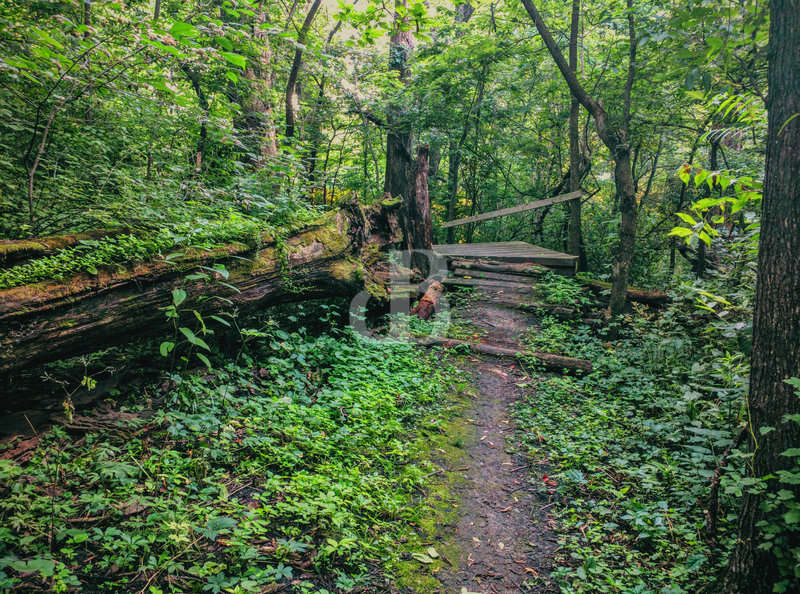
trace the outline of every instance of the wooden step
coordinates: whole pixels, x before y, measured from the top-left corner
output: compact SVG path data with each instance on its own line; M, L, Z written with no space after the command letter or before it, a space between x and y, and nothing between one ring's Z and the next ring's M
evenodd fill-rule
M552 271L554 269L532 262L511 263L509 262L500 262L483 259L457 258L449 258L449 264L451 268L461 268L472 271L477 270L489 272L537 277Z
M531 284L525 284L521 283L486 279L464 278L457 277L445 279L441 283L447 287L477 287L493 289L507 289L519 292L533 292L534 290Z
M469 270L461 268L456 268L452 273L457 277L469 277L475 279L481 279L503 281L524 284L530 286L535 283L535 279L531 277L523 275L497 273L475 270Z

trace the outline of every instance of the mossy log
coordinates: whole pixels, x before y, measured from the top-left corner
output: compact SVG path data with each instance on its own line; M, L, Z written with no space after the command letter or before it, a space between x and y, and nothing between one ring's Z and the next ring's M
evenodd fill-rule
M626 299L631 302L641 303L656 308L664 308L669 303L670 299L669 295L665 292L660 290L649 290L629 287L626 292ZM602 294L611 290L611 283L603 281L589 279L581 281L589 290L602 300L607 301L609 297Z
M384 252L401 238L398 217L400 201L385 200L366 208L353 201L344 204L340 210L326 215L320 223L278 243L268 237L260 250L252 251L240 244L223 246L209 252L191 253L169 261L160 259L119 271L102 270L95 276L84 274L63 283L39 283L0 290L0 375L38 364L84 354L125 342L132 336L163 333L169 327L163 309L172 303L172 290L181 287L188 295L181 308L190 311L196 298L206 297L202 305L203 316L224 310L247 314L275 304L314 298L354 295L365 289L378 298L385 298L390 269ZM214 273L221 282L185 279L202 266L209 266L222 264L230 275L226 280Z

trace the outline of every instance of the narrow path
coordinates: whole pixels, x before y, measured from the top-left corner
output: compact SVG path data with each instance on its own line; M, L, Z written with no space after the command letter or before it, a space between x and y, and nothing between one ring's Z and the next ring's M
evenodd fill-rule
M528 376L519 365L493 358L469 356L461 360L462 379L471 385L470 404L459 409L450 427L451 432L458 432L455 428L467 426L456 438L462 440L463 453L455 463L464 465L455 469L452 457L443 456L436 462L446 469L450 465L444 485L457 506L455 516L442 527L438 536L453 557L435 575L441 587L432 591L444 594L520 592L550 592L547 578L557 540L550 526L550 493L543 477L548 469L530 465L530 461L518 454L519 445L512 418L513 407L521 392L517 384L524 382ZM481 299L453 313L459 323L469 325L493 344L518 347L520 334L536 321L533 316Z

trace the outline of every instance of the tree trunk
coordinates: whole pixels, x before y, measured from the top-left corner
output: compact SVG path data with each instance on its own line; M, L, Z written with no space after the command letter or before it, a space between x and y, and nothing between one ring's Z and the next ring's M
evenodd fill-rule
M768 128L757 281L754 310L750 389L748 400L750 417L749 442L752 457L751 474L757 478L773 476L794 466L794 458L781 455L787 449L800 447L800 424L783 417L800 414L800 399L784 380L800 376L800 116L800 70L797 65L800 54L800 0L773 0L770 4ZM787 510L781 507L768 518L763 510L764 494L750 490L745 494L739 521L739 535L721 589L727 593L758 594L772 592L775 585L786 578L786 592L799 592L800 584L794 576L795 552L800 545L800 535L796 525L786 525L782 516ZM773 494L782 488L793 492L792 503L800 499L800 486L766 478L767 492ZM784 525L784 532L775 540L766 541L764 529L757 524L764 519ZM768 542L773 543L769 551L760 546ZM775 427L773 431L761 432L764 427Z
M407 172L412 160L412 134L411 125L401 105L395 104L389 106L387 117L388 130L387 135L385 177L383 190L393 196L407 198L409 190ZM398 80L405 86L408 82L410 71L407 64L414 44L413 34L409 31L401 31L399 26L401 19L399 15L395 14L397 30L390 38L389 68L397 72ZM407 6L407 0L396 0L396 6Z
M206 120L208 119L209 111L209 103L201 84L201 80L199 72L195 70L188 64L183 64L182 69L193 88L198 99L198 103L203 112L203 117L201 121L200 130L195 157L195 170L200 173L204 161L208 136Z
M632 174L630 156L628 145L620 143L617 147L615 158L615 181L621 214L621 225L619 233L619 242L612 266L612 273L611 277L612 289L609 304L609 316L613 318L621 314L624 310L631 265L635 247L636 230L638 210L634 180Z
M302 63L303 49L307 36L309 30L319 8L322 0L314 0L309 10L298 34L297 44L287 84L285 95L285 114L286 122L285 137L288 143L295 136L295 115L293 103L293 99L301 65Z
M608 148L615 161L615 175L616 193L622 215L619 245L612 268L612 293L609 305L609 317L615 317L623 312L629 274L635 246L636 221L638 212L635 185L632 172L628 134L630 119L631 94L636 68L636 44L632 0L626 2L627 13L629 50L628 71L622 99L622 119L620 128L616 131L610 130L608 114L598 101L588 94L578 80L576 74L572 71L535 6L531 0L521 0L524 6L572 93L591 115L594 119L599 137Z
M448 192L447 215L447 220L450 221L454 220L456 216L456 208L458 193L460 158L461 142L457 143L451 141L448 162ZM446 231L446 243L451 245L454 241L455 227L449 227ZM464 132L468 129L465 125Z
M246 314L273 304L322 297L355 295L366 287L377 297L386 297L390 263L379 253L382 248L399 241L398 201L382 201L363 209L354 200L345 203L340 211L329 213L320 224L285 240L281 247L268 237L263 238L265 246L254 253L241 245L224 246L211 252L189 253L181 259L158 260L119 272L102 270L97 276L81 275L63 284L46 283L17 287L0 291L0 374L6 374L25 367L87 353L127 341L132 335L163 334L169 327L163 309L172 303L172 290L180 287L187 292L187 316L191 309L201 309L204 316L223 310ZM202 265L209 266L216 263L225 265L230 274L226 282L236 288L238 292L218 282L185 281L184 276ZM228 301L207 298L218 295ZM205 297L201 305L194 300L200 297Z
M271 158L277 154L277 142L273 119L273 108L268 99L271 93L272 83L272 71L271 66L272 58L270 42L266 32L259 26L266 22L263 11L259 11L254 18L255 22L252 32L253 38L259 41L259 55L257 59L249 60L242 76L250 82L250 92L240 100L243 115L237 123L237 127L241 127L250 138L251 152L260 156L254 164L257 168L262 166Z
M477 82L475 95L467 113L460 138L456 147L450 142L450 150L448 180L448 207L447 212L448 220L454 220L456 215L456 206L458 197L459 177L459 171L462 151L471 127L474 123L477 135L480 118L480 107L483 101L486 80L490 63L484 62ZM455 227L448 227L446 236L448 245L454 242Z
M429 268L429 262L426 255L414 253L417 249L431 251L433 247L432 234L432 219L429 193L428 188L428 160L430 149L428 145L418 146L416 159L408 173L409 195L403 202L403 212L402 221L405 249L412 250L411 267L426 275Z
M579 127L579 117L580 103L572 94L569 122L569 129L570 179L569 192L580 191L581 183L581 177L577 172L583 168L583 157L580 144ZM574 200L569 202L569 254L578 255L578 271L585 271L588 266L582 237L581 212L582 205L581 200ZM577 69L577 46L579 30L580 12L580 0L573 0L572 7L571 26L569 46L569 64L571 72L576 73Z

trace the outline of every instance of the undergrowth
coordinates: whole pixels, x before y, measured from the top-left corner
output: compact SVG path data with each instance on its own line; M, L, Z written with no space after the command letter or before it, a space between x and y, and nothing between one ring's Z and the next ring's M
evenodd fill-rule
M691 320L672 311L652 317L640 311L627 336L613 343L605 342L603 333L547 318L530 335L530 347L593 360L594 372L582 379L543 374L518 404L515 414L528 454L553 466L559 504L554 509L561 541L553 576L563 592L689 592L712 583L735 536L737 495L733 487L721 493L721 511L714 535L707 532L705 511L712 477L722 455L738 431L748 365L731 341L704 339L693 334ZM726 468L726 484L736 485L742 473L741 461Z
M109 408L105 415L80 417L41 436L33 458L25 463L0 461L0 588L16 591L67 591L75 588L114 592L270 592L280 583L295 592L380 591L386 578L382 569L404 531L404 522L416 515L411 494L424 472L411 457L412 430L423 414L435 408L444 382L432 356L398 343L367 343L349 332L311 337L303 331L249 331L251 339L236 363L220 364L213 373L174 373L162 385L143 391L136 402Z

